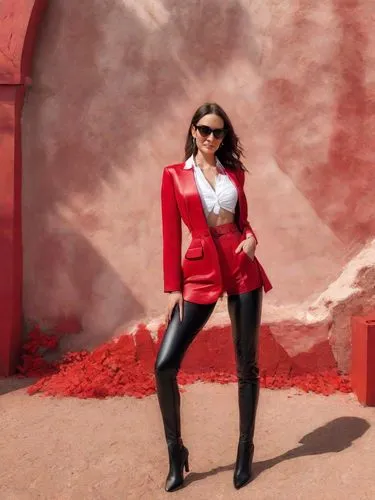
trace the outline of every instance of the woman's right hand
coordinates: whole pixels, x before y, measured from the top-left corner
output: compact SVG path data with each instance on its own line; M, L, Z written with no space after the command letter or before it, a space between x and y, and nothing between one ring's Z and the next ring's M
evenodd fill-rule
M166 324L169 324L172 314L174 308L178 303L179 309L180 321L182 321L183 315L183 297L181 292L180 291L176 291L174 292L170 292L168 298L167 312L166 313L165 320Z

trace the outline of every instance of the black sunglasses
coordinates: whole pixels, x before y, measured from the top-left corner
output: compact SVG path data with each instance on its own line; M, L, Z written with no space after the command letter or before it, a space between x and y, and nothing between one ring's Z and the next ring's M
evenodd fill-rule
M223 139L227 132L227 129L222 128L212 129L211 127L203 125L194 125L195 129L197 129L202 137L205 138L209 137L212 133L216 139Z

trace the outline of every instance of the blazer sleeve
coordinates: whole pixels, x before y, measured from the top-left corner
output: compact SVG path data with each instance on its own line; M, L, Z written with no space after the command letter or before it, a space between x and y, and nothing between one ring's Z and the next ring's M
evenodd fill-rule
M245 172L241 169L238 170L238 175L239 181L243 189L244 200L245 200L242 217L243 217L244 225L244 229L243 231L245 236L247 237L251 234L255 239L258 244L258 240L255 233L250 224L248 220L248 205L245 192L244 190L245 176Z
M163 262L164 284L164 292L181 291L182 285L181 248L181 218L175 195L175 185L170 171L166 168L164 168L162 179L161 194L162 224L163 248Z

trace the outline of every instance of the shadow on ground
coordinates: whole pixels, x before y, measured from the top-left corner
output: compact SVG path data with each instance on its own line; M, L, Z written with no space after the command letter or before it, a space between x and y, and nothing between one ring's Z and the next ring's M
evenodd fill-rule
M270 459L254 463L253 468L253 480L264 471L273 467L284 461L305 456L322 454L327 453L337 453L349 448L354 441L362 436L370 428L370 424L364 419L356 417L341 417L333 420L307 434L299 441L300 445L295 447L280 455ZM184 487L195 481L198 481L225 471L233 470L235 463L224 466L220 466L206 472L189 474L184 483Z
M7 377L0 377L0 396L20 389L23 389L33 384L38 379L34 378L27 378Z

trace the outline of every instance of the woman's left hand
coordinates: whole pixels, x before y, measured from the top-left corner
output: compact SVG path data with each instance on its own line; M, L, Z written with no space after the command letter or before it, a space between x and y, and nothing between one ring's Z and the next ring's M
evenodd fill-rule
M248 236L245 240L241 241L235 251L236 255L242 251L246 253L248 257L252 260L254 260L255 256L255 252L256 246L257 244L255 238L252 236Z

